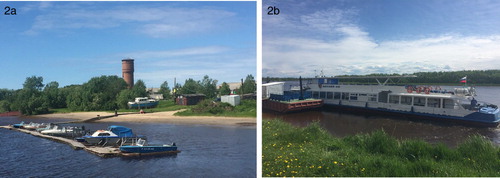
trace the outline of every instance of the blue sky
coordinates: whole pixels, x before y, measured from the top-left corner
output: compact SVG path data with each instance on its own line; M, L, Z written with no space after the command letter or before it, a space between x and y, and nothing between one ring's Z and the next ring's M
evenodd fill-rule
M0 88L20 89L26 78L34 75L44 77L44 84L56 80L61 87L73 84L83 84L93 77L104 75L116 75L121 77L121 60L125 58L135 58L135 80L142 79L148 87L158 87L166 80L172 88L175 77L181 85L188 77L199 81L206 75L221 82L238 82L249 74L256 75L256 2L18 2L2 1L0 7L9 6L17 9L17 16L0 15L0 51L1 57Z
M311 77L319 75L321 71L328 76L351 74L392 73L407 73L431 71L446 71L500 69L500 1L415 0L268 0L263 0L263 51L262 64L263 76L295 77L302 76ZM266 15L268 6L276 6L281 10L279 15Z

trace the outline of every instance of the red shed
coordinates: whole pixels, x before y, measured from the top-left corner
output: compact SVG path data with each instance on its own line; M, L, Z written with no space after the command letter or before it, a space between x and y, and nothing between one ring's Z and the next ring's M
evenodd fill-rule
M177 97L176 100L177 105L196 105L196 104L206 98L204 94L184 94Z

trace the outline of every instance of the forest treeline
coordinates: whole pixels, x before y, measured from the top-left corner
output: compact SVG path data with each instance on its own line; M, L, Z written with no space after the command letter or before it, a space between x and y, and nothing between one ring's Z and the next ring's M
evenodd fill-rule
M67 108L71 111L101 111L127 108L127 101L133 101L135 97L145 97L149 96L144 81L138 80L131 89L128 89L125 81L117 76L107 76L93 77L87 82L80 85L71 85L63 87L59 87L59 83L55 81L44 84L42 76L33 76L26 78L22 89L15 90L7 89L0 89L0 112L19 111L25 115L32 115L48 113L50 109ZM205 94L207 99L212 99L220 95L228 95L231 91L228 84L223 82L220 89L217 88L218 81L207 76L206 74L202 80L196 81L191 78L187 79L183 85L176 83L174 89L176 95L185 94ZM238 94L254 93L256 90L256 84L252 75L247 75L246 79L238 90ZM164 99L171 99L174 97L166 80L160 87L160 93L163 94Z
M474 85L500 85L500 70L465 70L463 71L441 72L418 72L410 74L380 74L380 73L365 75L340 75L334 77L355 77L378 76L395 76L414 75L417 77L413 77L394 79L390 79L394 82L405 84L459 84L462 78L466 77L467 81L467 84ZM342 79L341 82L351 82L368 83L372 83L377 82L373 79L359 78L351 78L349 79ZM298 80L298 77L278 78L271 77L262 78L264 82L279 81L285 81Z

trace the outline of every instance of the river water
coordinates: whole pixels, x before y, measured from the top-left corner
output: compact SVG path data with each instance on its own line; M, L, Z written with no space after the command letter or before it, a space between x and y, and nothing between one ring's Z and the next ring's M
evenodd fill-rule
M320 125L331 133L332 135L340 137L362 133L370 133L377 130L383 130L390 135L400 139L406 139L411 138L422 139L431 143L443 143L449 146L453 147L462 142L471 135L478 134L486 137L497 145L500 145L500 128L484 128L472 127L451 123L447 123L432 121L411 120L399 118L395 116L379 115L371 115L360 113L344 112L340 110L324 109L312 111L284 114L274 112L264 111L263 115L263 119L273 119L278 118L297 126L305 126L314 121L319 121ZM500 87L485 87L481 86L476 88L477 95L477 100L495 104L500 106ZM441 88L445 89L454 88L450 86Z
M72 124L78 126L84 125L88 130L106 129L110 125L120 125L132 128L134 133L147 136L150 143L170 143L175 142L181 152L176 155L161 155L132 158L123 157L103 158L83 150L73 150L69 145L15 131L0 128L0 177L138 177L256 177L256 127L189 125L154 124L136 123L86 123L84 124ZM0 125L14 124L23 121L50 122L50 120L39 118L35 119L12 117L0 117Z

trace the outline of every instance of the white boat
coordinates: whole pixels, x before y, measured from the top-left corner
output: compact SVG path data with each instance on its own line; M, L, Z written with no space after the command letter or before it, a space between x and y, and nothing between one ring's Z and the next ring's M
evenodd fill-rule
M45 124L36 123L32 122L28 123L30 124L24 125L23 124L23 128L29 130L36 130L38 128L45 127Z
M325 105L349 110L371 111L409 116L420 116L417 118L430 118L438 120L445 120L462 121L474 124L492 126L496 127L500 123L499 108L495 105L478 101L474 98L476 94L474 87L468 87L456 88L449 91L445 90L440 87L407 85L387 85L388 80L399 77L364 77L378 80L378 84L373 85L341 84L342 77L336 77L328 78L324 77L311 79L308 84L313 98L323 99ZM380 78L386 78L385 82L379 82Z
M159 102L157 102L159 101L154 99L150 99L147 97L138 97L132 102L128 102L129 109L130 108L139 108L137 109L144 108L151 108L157 106Z
M42 130L40 133L47 135L63 137L78 137L84 135L85 132L84 129L80 128L67 126L65 127L57 125L55 125L50 129Z
M40 127L35 130L38 132L42 132L40 131L48 130L52 129L55 125L51 123L47 124L46 123L45 127Z

